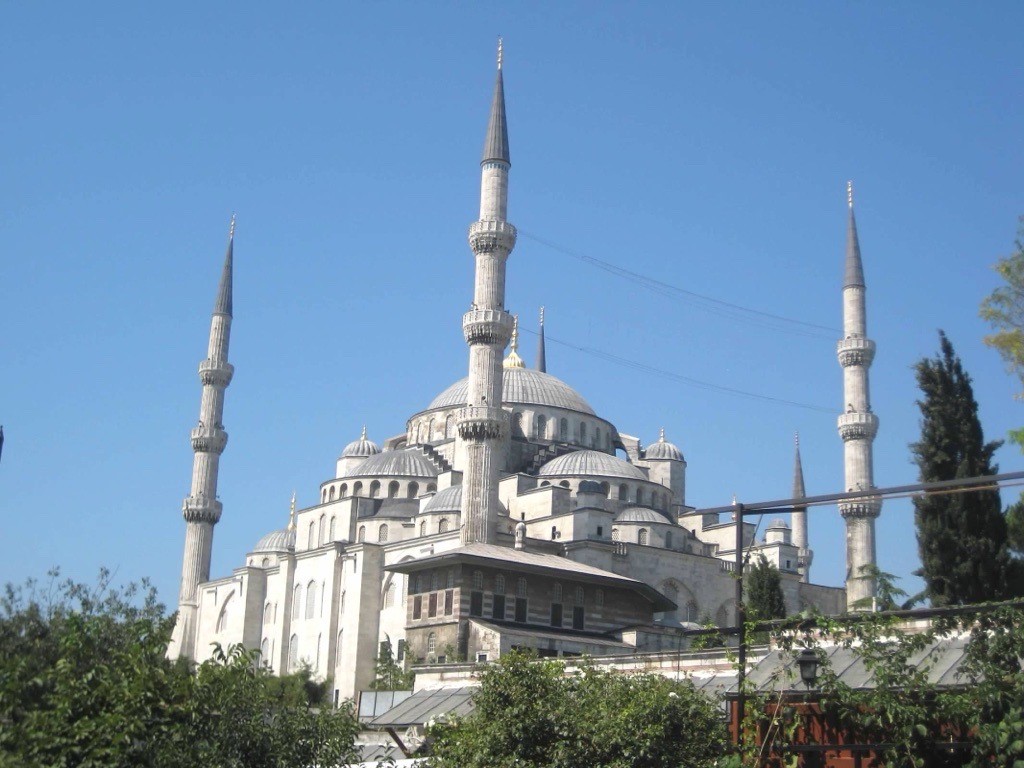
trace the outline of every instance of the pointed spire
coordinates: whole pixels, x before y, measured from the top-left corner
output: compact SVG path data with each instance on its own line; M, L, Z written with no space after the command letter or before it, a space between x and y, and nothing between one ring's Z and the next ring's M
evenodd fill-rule
M659 442L664 443L665 441L665 431L664 427L661 427L659 433Z
M367 438L367 430L365 424L364 426L363 424L361 433L360 440L366 440Z
M510 158L503 83L502 63L503 53L502 41L499 36L498 47L498 66L493 98L482 158L482 162L495 161L500 161L510 165Z
M295 522L296 500L296 494L293 489L293 493L291 497L288 530L293 532L295 529Z
M511 349L510 353L503 362L503 367L508 368L525 368L525 364L517 352L518 346L518 315L513 315L513 327L510 345Z
M792 498L802 498L806 496L803 471L799 443L799 436L797 432L795 435L795 459Z
M229 231L229 240L223 269L213 312L217 314L232 316L233 248L233 242L236 222L236 218L233 213Z
M545 344L544 315L545 309L542 305L540 309L539 338L538 343L537 360L536 367L539 372L546 373L546 351Z
M849 219L846 252L844 287L864 287L865 285L860 250L853 205L853 181L847 181L847 192L849 212Z

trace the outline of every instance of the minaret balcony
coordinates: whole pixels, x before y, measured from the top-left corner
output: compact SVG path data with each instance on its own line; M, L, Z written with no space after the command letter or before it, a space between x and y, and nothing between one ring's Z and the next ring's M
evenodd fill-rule
M516 228L508 222L499 220L479 220L470 225L468 236L470 245L475 255L492 254L502 254L506 256L513 250L517 237Z
M881 497L875 496L867 496L840 503L839 508L841 515L844 519L853 518L869 518L871 519L879 517L882 505L882 501Z
M874 359L876 348L875 342L869 339L861 337L850 337L837 342L837 353L840 365L844 367L853 366L869 366Z
M219 500L202 495L186 497L183 502L182 509L184 519L188 522L207 522L215 525L221 517L223 506Z
M193 450L197 452L202 452L220 454L225 449L228 438L226 431L217 427L209 427L200 425L191 431L191 439Z
M507 431L508 413L499 407L475 406L467 406L457 411L457 428L461 438L475 440L498 439Z
M503 348L508 343L512 333L513 319L512 315L502 310L492 309L472 309L464 315L462 325L465 338L468 344L500 344Z
M838 430L841 437L844 441L863 439L873 439L878 432L879 420L875 414L868 412L849 412L839 415L838 420Z
M203 385L210 385L224 387L228 386L233 376L234 368L229 362L207 358L200 363L199 368L199 375Z

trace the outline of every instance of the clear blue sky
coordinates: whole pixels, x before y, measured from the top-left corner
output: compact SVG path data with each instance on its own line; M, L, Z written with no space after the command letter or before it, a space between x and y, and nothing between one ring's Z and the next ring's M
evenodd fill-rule
M550 336L701 381L824 408L818 411L694 386L549 343L549 371L569 382L621 430L651 442L662 425L689 459L687 502L701 506L784 497L791 489L793 432L800 431L809 494L841 490L843 450L834 425L843 404L834 344L839 335L846 179L854 179L869 298L869 332L879 346L870 381L877 415L876 480L882 486L916 481L907 446L918 434L913 362L937 350L936 330L944 327L973 376L987 436L997 438L1024 422L1024 411L996 354L982 346L978 303L997 283L990 264L1010 251L1023 205L1021 3L426 4L114 3L7 3L0 11L0 287L3 292L0 413L7 435L0 472L0 582L42 574L53 564L84 580L105 564L127 580L150 575L168 604L176 601L192 453L187 436L199 413L198 378L231 211L238 211L232 360L238 372L227 394L221 488L225 511L215 535L213 573L225 576L264 533L286 523L290 491L311 505L342 447L366 425L376 441L404 430L405 420L467 369L459 318L470 302L472 261L464 233L476 214L480 152L493 80L495 36L505 35L507 95L513 164L510 217L522 233L509 265L508 302L530 332L543 303ZM684 296L656 292L555 250L542 241L726 301L835 329L801 335L700 307ZM918 565L910 504L893 502L879 521L880 567L906 577ZM843 530L833 509L813 514L814 580L839 585L843 576ZM1015 448L998 453L1004 471L1024 466ZM532 360L535 337L524 332L525 358Z

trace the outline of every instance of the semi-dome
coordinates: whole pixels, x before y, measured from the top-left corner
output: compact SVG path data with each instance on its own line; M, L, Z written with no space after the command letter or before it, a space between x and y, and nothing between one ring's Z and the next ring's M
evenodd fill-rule
M421 513L461 512L462 489L462 485L455 485L438 492L426 503Z
M556 458L542 466L538 472L539 476L568 476L577 477L584 476L607 477L646 481L647 477L635 466L615 456L592 450L582 450L572 452Z
M261 538L254 548L253 552L278 552L294 550L296 534L293 529L285 528L270 532Z
M663 514L651 508L636 506L624 508L614 519L615 523L649 523L671 524L671 521L666 518Z
M683 461L684 457L680 449L674 444L665 440L664 429L660 432L659 440L646 448L644 458L648 460L666 460Z
M362 477L366 476L375 477L436 477L440 470L418 449L412 448L392 451L385 451L369 457L344 474L345 477Z
M540 405L561 408L590 415L596 415L594 411L581 395L555 376L529 368L507 367L503 369L503 384L502 395L504 404ZM428 410L466 406L468 402L468 378L463 378L450 386L437 396L429 405Z
M367 439L366 433L366 429L364 426L360 438L348 444L344 449L340 458L358 458L367 457L381 453L380 447L373 442Z

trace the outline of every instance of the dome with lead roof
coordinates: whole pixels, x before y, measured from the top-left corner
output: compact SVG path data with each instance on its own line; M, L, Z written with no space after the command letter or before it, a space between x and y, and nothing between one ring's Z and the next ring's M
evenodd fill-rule
M447 513L461 513L463 485L455 485L437 492L423 507L420 514ZM499 502L498 514L507 515L508 513L504 505Z
M614 523L622 523L671 524L671 521L658 511L646 507L634 506L623 509L614 519Z
M560 408L589 415L596 415L592 408L581 395L555 376L534 369L515 367L504 367L503 371L502 398L504 404L539 405ZM466 406L468 402L468 378L463 378L450 386L437 396L428 406L428 410Z
M253 550L253 552L275 552L292 551L295 547L295 540L296 536L295 531L288 528L284 528L270 532L261 538Z
M664 429L662 429L658 441L647 447L644 454L644 458L648 460L665 460L684 461L684 457L680 449L674 444L665 440Z
M422 451L416 448L381 452L371 456L343 475L345 477L400 477L433 478L439 474L439 470L425 455Z
M367 439L365 426L363 429L360 438L348 444L344 449L340 458L356 458L369 457L381 453L380 447L373 442Z
M579 477L587 476L620 478L644 481L649 480L642 471L628 462L615 456L592 450L581 450L568 453L549 461L540 468L538 475L542 477L560 476Z

